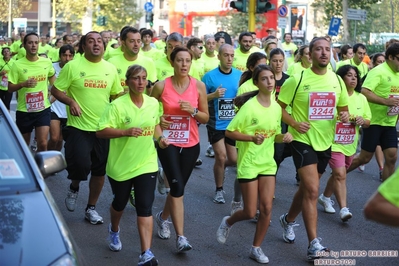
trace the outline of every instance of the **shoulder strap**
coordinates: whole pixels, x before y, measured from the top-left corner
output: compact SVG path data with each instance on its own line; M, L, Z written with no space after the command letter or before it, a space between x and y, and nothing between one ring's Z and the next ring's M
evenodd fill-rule
M291 108L293 105L293 103L298 89L301 83L303 76L304 70L302 70L301 74L300 79L295 89L293 97L291 103Z

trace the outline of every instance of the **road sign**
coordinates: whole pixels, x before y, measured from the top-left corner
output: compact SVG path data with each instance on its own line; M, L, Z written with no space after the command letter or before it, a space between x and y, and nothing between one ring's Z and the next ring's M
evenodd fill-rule
M284 17L279 17L278 20L278 28L283 29L285 29L286 28L288 19Z
M330 22L329 28L328 35L333 36L337 36L339 32L339 28L340 26L341 20L340 18L332 17L332 18Z
M286 17L288 14L288 7L285 5L280 5L278 8L278 15L281 17Z
M14 18L13 20L14 28L26 28L27 26L27 18Z
M358 9L352 9L348 8L347 13L347 19L350 20L356 20L365 21L367 17L367 12L366 10Z
M151 2L147 2L144 4L144 8L146 12L152 12L152 11L154 7L152 3Z

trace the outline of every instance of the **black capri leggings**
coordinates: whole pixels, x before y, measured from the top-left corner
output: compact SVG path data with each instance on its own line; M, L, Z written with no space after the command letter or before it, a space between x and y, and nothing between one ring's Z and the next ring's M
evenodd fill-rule
M171 145L164 149L158 148L158 156L163 168L170 186L170 195L174 197L180 197L184 195L184 189L192 172L194 168L200 152L200 147L199 143L194 146L187 148L182 148Z
M124 210L128 201L131 191L133 185L134 187L136 210L137 216L143 217L147 217L152 216L152 207L154 199L154 194L156 183L156 179L157 171L152 173L146 173L130 179L125 181L115 181L112 177L108 177L114 196L112 206L115 210L119 212Z

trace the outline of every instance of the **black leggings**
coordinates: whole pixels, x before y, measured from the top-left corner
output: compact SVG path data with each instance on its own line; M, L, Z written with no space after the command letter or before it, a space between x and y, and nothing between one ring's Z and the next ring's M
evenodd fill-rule
M193 170L200 151L200 147L199 143L194 146L187 148L182 148L171 145L164 149L158 148L158 156L163 168L170 186L170 195L173 197L180 197L184 195L184 189Z
M10 109L10 105L12 98L13 93L11 93L5 90L0 90L0 100L2 100L5 106L9 111Z
M112 206L115 210L119 212L124 210L128 201L131 191L133 185L134 187L135 201L135 205L137 216L143 217L147 217L152 216L152 207L154 199L154 194L156 183L156 179L157 171L152 173L146 173L130 179L125 181L115 181L112 177L108 177L114 196Z

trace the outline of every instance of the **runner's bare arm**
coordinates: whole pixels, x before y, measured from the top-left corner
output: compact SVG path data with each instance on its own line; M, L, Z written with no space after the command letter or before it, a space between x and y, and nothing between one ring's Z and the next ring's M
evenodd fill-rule
M80 107L75 100L66 95L64 92L59 90L53 85L51 89L51 93L56 99L70 107L70 113L75 116L80 116L82 112L81 111Z
M197 88L199 93L198 112L195 116L195 119L199 122L203 124L205 124L208 122L209 118L208 103L205 85L203 82L199 81L197 81Z
M54 75L48 78L50 86L51 84L51 87L54 83L56 79L56 76Z
M25 87L26 88L34 88L36 86L37 82L33 79L29 79L25 81L17 84L14 84L10 82L8 82L8 91L11 92L17 91Z
M394 226L399 226L399 208L397 207L387 200L377 191L369 200L366 204L364 208L364 214L367 219L370 219L383 224Z
M389 106L395 106L399 105L399 98L383 98L376 95L375 93L368 89L363 87L361 93L367 98L368 102L374 103L377 104Z
M282 121L288 125L292 127L297 131L302 134L307 132L309 130L310 126L311 125L307 122L298 122L292 118L292 116L288 114L288 113L285 109L287 106L288 105L284 103L279 100L278 101L279 104L282 108Z

